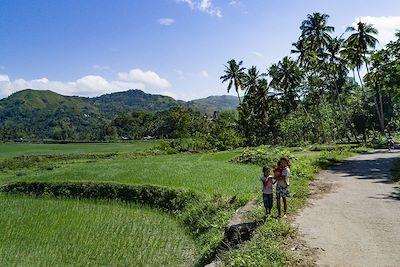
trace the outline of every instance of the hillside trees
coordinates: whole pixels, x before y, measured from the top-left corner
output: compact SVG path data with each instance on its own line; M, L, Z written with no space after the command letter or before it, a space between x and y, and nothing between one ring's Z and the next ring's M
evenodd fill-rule
M307 16L300 26L301 34L298 40L293 45L291 52L296 58L285 57L267 69L267 73L259 73L254 66L247 70L240 68L244 76L241 81L245 88L243 100L239 107L238 127L246 139L246 145L270 144L279 143L293 145L306 142L357 142L369 140L376 137L376 131L382 132L400 130L400 89L400 30L396 35L397 40L392 41L380 51L374 51L377 41L377 31L373 26L360 21L355 28L349 27L347 31L352 33L346 38L333 36L334 28L328 24L329 15L316 12ZM354 70L358 71L358 84L354 75ZM362 77L361 73L364 68L367 73ZM221 81L225 82L227 77L222 76ZM353 71L353 76L348 75Z

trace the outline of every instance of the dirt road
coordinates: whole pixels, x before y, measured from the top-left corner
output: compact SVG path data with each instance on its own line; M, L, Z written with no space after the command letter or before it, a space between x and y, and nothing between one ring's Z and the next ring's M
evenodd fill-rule
M317 178L314 189L318 192L311 196L310 205L301 212L295 221L295 225L299 227L300 238L304 239L309 247L317 250L318 259L317 264L321 266L400 266L400 187L391 181L390 169L396 158L400 156L399 150L378 150L371 153L360 155L350 158L342 164L321 173ZM322 194L321 191L329 191Z

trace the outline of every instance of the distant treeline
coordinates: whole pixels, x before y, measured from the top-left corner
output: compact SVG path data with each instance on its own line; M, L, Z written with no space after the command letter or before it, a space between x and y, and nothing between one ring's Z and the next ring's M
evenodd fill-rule
M334 28L328 24L329 15L316 12L309 15L300 25L301 36L292 44L291 57L287 56L266 68L264 73L255 66L245 68L242 61L229 60L221 81L226 82L228 91L235 89L240 100L238 126L239 132L244 136L247 145L274 144L297 145L303 143L350 142L373 142L400 129L400 30L396 31L395 39L391 41L380 50L376 50L378 32L374 26L361 21L354 27L348 27L345 33L334 34ZM244 97L240 97L239 91L244 91Z

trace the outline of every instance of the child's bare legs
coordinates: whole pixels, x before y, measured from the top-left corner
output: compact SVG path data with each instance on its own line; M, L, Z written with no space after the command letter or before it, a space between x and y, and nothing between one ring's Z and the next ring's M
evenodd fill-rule
M281 215L281 211L280 198L280 194L278 194L276 195L277 205L278 217L282 216Z
M282 197L284 206L284 216L286 216L287 210L287 204L286 197Z

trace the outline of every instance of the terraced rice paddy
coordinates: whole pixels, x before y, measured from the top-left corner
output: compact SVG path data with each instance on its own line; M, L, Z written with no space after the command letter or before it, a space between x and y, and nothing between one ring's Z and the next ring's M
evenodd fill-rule
M196 256L196 246L191 238L172 216L159 211L137 206L107 202L101 202L35 198L20 196L11 196L0 194L0 262L2 266L97 266L101 265L112 266L169 266L192 265Z

